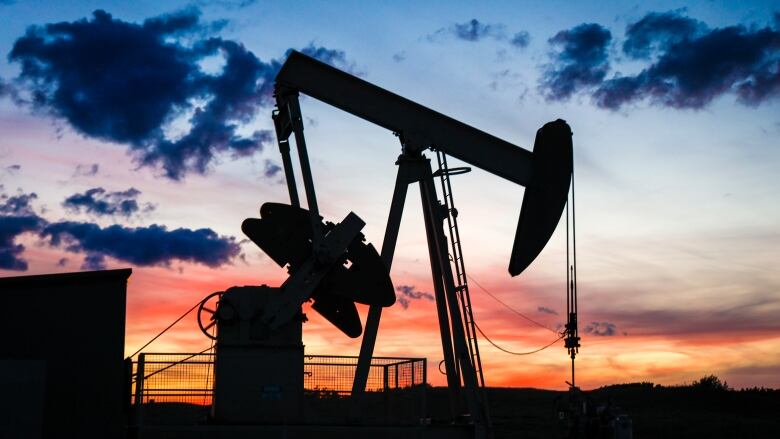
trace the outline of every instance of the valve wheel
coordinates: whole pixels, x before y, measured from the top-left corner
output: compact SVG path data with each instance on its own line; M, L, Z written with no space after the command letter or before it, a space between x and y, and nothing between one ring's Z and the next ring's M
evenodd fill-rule
M211 328L215 326L217 322L216 316L217 310L221 297L224 292L219 291L211 294L205 297L201 302L198 308L197 319L200 330L209 338L216 341L216 336L209 332Z

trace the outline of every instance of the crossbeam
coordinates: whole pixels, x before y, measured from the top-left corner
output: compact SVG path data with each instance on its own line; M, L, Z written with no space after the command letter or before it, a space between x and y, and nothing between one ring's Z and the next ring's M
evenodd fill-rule
M292 51L276 78L276 83L291 90L299 91L314 98L378 125L398 134L405 145L413 145L420 149L432 147L472 165L523 186L528 186L532 176L532 152L463 123L298 52Z

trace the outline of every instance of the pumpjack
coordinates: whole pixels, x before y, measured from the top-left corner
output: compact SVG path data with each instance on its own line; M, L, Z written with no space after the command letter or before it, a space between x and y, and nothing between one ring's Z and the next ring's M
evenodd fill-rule
M260 218L247 218L241 227L245 234L291 275L280 287L234 287L220 295L217 309L211 310L213 322L201 327L208 335L211 326L217 325L214 412L216 421L246 423L299 423L298 399L302 389L302 370L303 345L301 341L302 303L312 301L312 308L350 337L362 337L358 363L350 397L358 403L364 393L383 308L396 302L390 273L408 187L415 182L419 186L453 423L460 423L466 433L457 437L491 438L490 418L483 392L484 384L460 250L459 235L448 177L469 169L446 167L446 155L525 187L525 191L508 269L516 277L528 267L546 245L562 216L572 175L572 131L563 119L545 124L538 132L531 152L293 50L276 77L273 120L291 204L267 203L260 208ZM325 222L320 215L304 132L299 94L306 95L389 130L400 139L397 176L380 253L360 233L365 223L351 211L340 223ZM302 207L291 154L291 139L295 144L307 207ZM364 328L354 303L370 306ZM434 172L425 151L436 152L440 169ZM444 204L437 197L434 177L442 178ZM449 227L449 239L445 231L445 218ZM254 398L255 409L246 409ZM448 242L455 253L451 260ZM245 379L256 380L247 387Z

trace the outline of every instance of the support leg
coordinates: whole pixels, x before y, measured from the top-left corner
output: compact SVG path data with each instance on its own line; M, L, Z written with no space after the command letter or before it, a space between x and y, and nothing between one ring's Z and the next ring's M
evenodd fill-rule
M318 208L311 169L306 146L305 138L303 132L303 126L299 103L297 96L291 96L287 102L293 132L295 137L301 169L302 178L304 186L307 202L307 206L310 214L312 231L312 243L315 250L319 247L322 236L320 228L321 223Z
M283 140L279 139L278 143L280 152L282 157L282 162L291 203L292 206L296 207L300 207L300 203L291 159L289 142L287 139Z
M443 280L441 266L435 246L435 231L437 222L432 214L430 194L426 189L423 181L420 181L420 188L424 220L426 231L434 292L441 338L448 387L451 413L454 418L460 413L460 380L454 354L453 355L452 336L450 330L450 321L447 310L447 299L445 289L442 283Z
M381 252L381 257L390 272L400 226L409 180L407 164L402 160L399 164L397 177ZM370 364L374 349L382 310L382 306L370 306L363 335L358 363L353 381L352 394L355 398L364 392L370 367Z
M486 426L481 402L479 397L476 376L466 343L463 321L457 299L452 272L448 257L446 239L443 232L441 218L437 216L438 203L436 201L436 193L432 175L429 164L426 170L426 176L420 181L422 191L426 192L427 206L423 206L433 224L433 242L429 242L429 248L436 253L439 267L441 271L449 312L452 323L453 342L456 356L462 375L468 409L478 430L476 436L484 436L488 433L484 430Z

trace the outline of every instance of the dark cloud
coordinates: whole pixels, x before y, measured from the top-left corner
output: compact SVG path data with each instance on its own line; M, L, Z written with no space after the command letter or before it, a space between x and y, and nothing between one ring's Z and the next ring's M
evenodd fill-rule
M142 211L147 212L154 210L154 206L148 203L141 207L136 199L141 193L138 189L132 188L124 191L108 192L101 187L97 187L88 190L83 193L74 194L66 198L62 205L72 212L78 213L83 212L98 216L121 216L128 218Z
M281 172L282 170L280 166L269 160L265 160L264 165L263 173L264 177L269 178L276 178L281 176Z
M19 271L23 271L27 270L28 266L27 262L21 256L25 249L24 245L15 243L15 239L20 235L27 232L34 232L40 229L42 222L40 217L34 216L10 216L0 215L0 269Z
M25 249L24 245L15 243L16 238L24 233L36 232L45 225L45 220L35 213L30 203L38 197L34 192L10 197L4 194L0 196L0 269L19 271L24 271L28 269L28 264L21 256Z
M599 336L613 336L617 333L615 324L608 322L592 322L584 328L585 333L594 335Z
M41 230L40 236L48 241L51 246L64 249L70 252L88 254L84 263L86 267L104 266L104 257L110 257L139 266L167 266L175 260L202 264L211 267L217 267L228 263L240 253L240 248L234 237L220 236L211 229L199 229L195 230L183 228L168 230L165 226L153 224L147 227L130 228L118 225L109 226L104 228L96 224L84 222L63 221L49 224Z
M97 175L99 171L99 164L95 163L91 164L78 164L74 170L73 177L80 177L82 176L89 177Z
M398 63L403 62L406 58L407 55L406 54L403 50L402 52L395 53L392 57L393 61Z
M597 24L585 24L560 32L549 41L553 45L561 48L552 55L554 61L547 66L541 81L541 89L547 100L566 100L579 91L588 91L598 107L616 110L632 103L645 100L662 107L701 109L721 95L733 92L742 104L753 106L780 95L780 26L776 13L774 27L765 27L737 25L711 29L705 23L685 16L681 10L661 13L654 12L627 26L622 52L629 59L648 62L647 66L635 75L614 74L612 78L606 80L609 64L607 49L611 40L611 32Z
M629 25L626 31L626 39L622 46L623 52L630 57L636 59L648 59L653 52L660 50L667 50L672 45L690 38L706 28L703 23L680 15L680 11L674 11L663 13L650 13L637 22Z
M218 155L227 154L237 157L252 155L273 139L270 131L260 129L244 136L240 129L253 120L259 110L272 104L273 79L284 61L277 58L264 63L238 42L209 36L219 25L201 22L198 9L191 9L148 19L141 24L122 21L101 10L95 11L92 18L30 27L14 44L8 60L21 64L21 72L17 81L31 96L31 106L65 120L78 132L89 137L128 145L138 164L162 170L164 176L177 181L189 173L205 173ZM345 65L345 52L309 45L301 51L331 64ZM165 128L184 117L188 117L189 130L175 140L165 135ZM203 61L216 56L225 63L220 72L211 75L203 70Z
M511 45L520 48L524 48L528 46L530 42L530 35L527 31L522 31L514 34L514 35L509 41Z
M0 214L10 216L29 216L36 215L32 207L32 201L38 198L36 193L29 193L27 194L22 194L14 196L8 196L4 194L0 195Z
M610 31L600 25L594 23L580 24L572 29L560 31L548 41L556 48L556 52L551 53L552 63L547 66L542 76L540 86L543 95L549 100L566 100L578 91L599 85L605 77L609 68L608 54L607 50L612 38Z
M558 315L558 312L550 308L543 306L538 306L537 310L541 313L554 315Z
M401 294L396 294L397 301L399 302L403 309L408 309L411 300L425 300L434 301L434 296L427 292L418 291L415 286L407 285L400 285L396 287L396 291Z
M64 258L60 258L57 264L57 266L62 267L64 267L68 264L69 260L68 258L62 257Z
M164 226L154 224L148 227L128 228L117 224L104 228L94 223L65 221L50 223L36 213L31 203L38 197L35 193L22 193L14 196L0 195L0 269L22 271L27 270L28 264L21 256L25 249L24 245L15 243L15 239L24 233L35 233L54 248L62 248L69 252L86 254L82 269L105 269L105 258L109 257L140 266L166 265L175 260L202 264L211 267L217 267L231 262L240 252L240 246L233 237L220 236L211 229L193 229L180 228L170 231ZM139 192L133 188L127 191L110 193L119 196L136 196ZM68 262L68 258L61 258L57 264L64 267Z
M703 23L681 15L679 11L663 13L651 13L627 28L623 52L631 58L651 60L651 64L636 75L615 77L603 82L593 95L596 103L600 107L616 110L627 104L646 99L653 104L667 107L699 109L707 105L715 98L727 93L736 93L739 102L748 105L757 105L770 98L777 96L780 91L780 31L769 27L759 28L739 25L710 29Z

